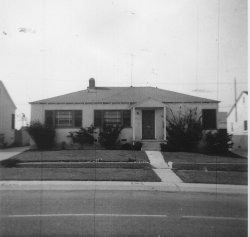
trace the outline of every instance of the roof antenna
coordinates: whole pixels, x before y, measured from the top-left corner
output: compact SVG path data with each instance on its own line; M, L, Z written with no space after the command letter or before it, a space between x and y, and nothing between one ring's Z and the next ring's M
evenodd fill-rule
M130 80L130 84L131 88L132 86L133 80L132 82L133 78L133 66L134 56L135 55L131 54L131 71Z

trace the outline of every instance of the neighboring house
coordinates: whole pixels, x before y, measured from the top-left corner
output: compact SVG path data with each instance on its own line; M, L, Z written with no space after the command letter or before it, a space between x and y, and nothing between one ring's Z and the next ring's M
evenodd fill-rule
M238 149L247 150L248 148L248 93L247 91L243 91L238 98L235 103L230 110L227 116L227 129L228 133L233 135L232 139L234 143L233 148Z
M227 112L218 112L218 129L223 130L227 130Z
M165 119L171 115L171 109L175 115L179 110L184 111L190 108L197 108L197 112L202 116L204 130L217 129L217 121L218 101L192 96L152 87L95 87L95 80L91 77L88 89L47 99L31 102L31 121L39 120L43 123L47 123L56 127L56 141L59 143L64 141L69 143L68 132L77 130L81 127L87 127L93 124L95 127L100 128L106 124L116 124L124 127L119 138L121 142L148 141L165 141L167 136L166 131L167 123Z
M15 140L15 113L16 107L2 81L0 81L0 148L6 145L11 145Z

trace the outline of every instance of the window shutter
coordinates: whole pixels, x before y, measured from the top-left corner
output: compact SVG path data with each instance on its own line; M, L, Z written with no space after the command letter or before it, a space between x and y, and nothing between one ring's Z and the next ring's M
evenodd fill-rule
M123 113L123 126L126 127L130 127L131 125L131 111L129 110L124 110Z
M11 119L11 128L14 129L15 129L15 114L12 114Z
M82 110L78 110L74 111L74 123L75 127L82 127Z
M102 111L100 110L95 110L94 113L94 126L97 127L101 127L102 121Z
M54 127L54 118L53 114L54 114L52 110L45 110L45 125L46 125L50 127Z

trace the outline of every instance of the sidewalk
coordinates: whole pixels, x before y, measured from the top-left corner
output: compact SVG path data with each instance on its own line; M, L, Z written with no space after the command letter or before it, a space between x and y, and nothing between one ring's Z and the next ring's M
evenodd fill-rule
M147 155L151 165L153 166L153 170L161 180L162 182L167 183L172 183L176 184L184 182L171 170L171 168L165 161L160 151L145 151Z
M0 149L0 161L3 160L10 158L13 156L17 155L29 149L29 146L24 146L26 147L17 147L4 149Z
M113 191L117 190L124 191L150 191L173 192L199 192L203 193L234 194L248 194L248 186L244 185L230 185L212 184L180 183L176 184L172 183L156 182L125 182L103 181L0 181L0 190L2 191L6 190L10 191L23 190L33 191L31 190L52 190L50 191L59 190L69 191L72 190L102 190Z

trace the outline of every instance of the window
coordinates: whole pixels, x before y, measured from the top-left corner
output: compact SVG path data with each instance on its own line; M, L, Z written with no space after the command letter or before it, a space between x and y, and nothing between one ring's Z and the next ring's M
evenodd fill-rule
M94 126L97 127L101 127L105 125L117 125L125 127L130 127L131 125L131 111L129 110L95 110L94 113Z
M247 131L248 129L248 124L246 119L244 122L244 130Z
M202 121L203 129L207 130L210 129L215 129L217 128L216 115L216 109L203 109L202 112Z
M45 113L45 124L52 127L62 128L71 127L81 127L82 125L82 111L80 110L54 110L56 111L50 110L46 110Z
M15 114L12 114L11 117L11 128L14 129L15 129Z
M120 111L104 111L104 117L103 115L104 120L103 120L105 125L109 125L112 124L110 125L114 124L121 125L122 121L121 117L122 115Z
M56 119L55 123L57 127L69 127L73 126L72 115L72 111L56 111Z

